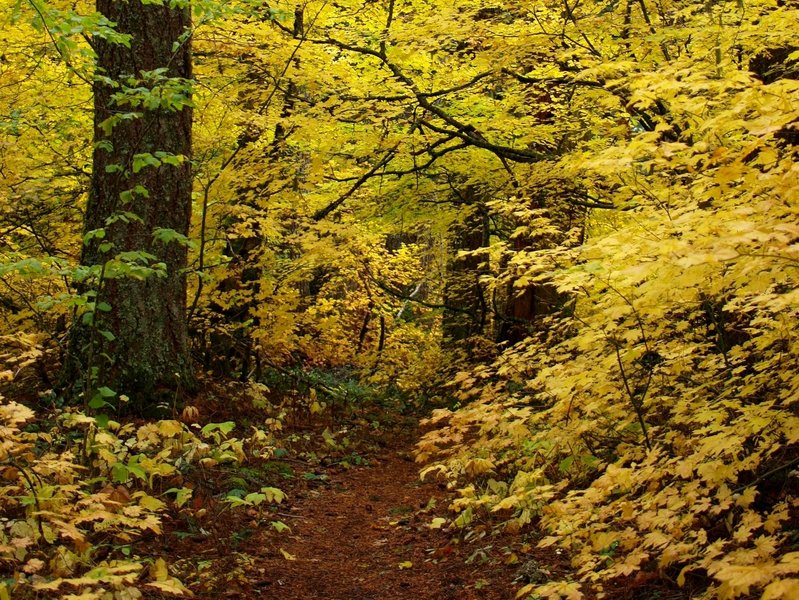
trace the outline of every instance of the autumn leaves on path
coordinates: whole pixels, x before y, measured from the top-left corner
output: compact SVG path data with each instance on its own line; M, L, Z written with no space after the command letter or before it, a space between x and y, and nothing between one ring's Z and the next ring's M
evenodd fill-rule
M259 574L255 585L263 597L284 600L328 599L333 600L434 600L498 599L512 598L513 567L504 565L502 549L487 537L475 543L457 542L457 533L429 528L433 518L446 512L445 493L436 483L419 482L418 468L405 452L393 450L377 457L369 457L369 466L327 471L327 481L295 493L286 521L292 529L283 533L277 549L274 535L269 535L262 559L252 566Z

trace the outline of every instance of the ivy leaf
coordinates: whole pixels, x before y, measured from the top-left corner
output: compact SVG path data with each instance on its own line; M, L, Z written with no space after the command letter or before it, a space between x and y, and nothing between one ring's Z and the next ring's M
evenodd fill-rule
M162 162L151 153L140 153L133 156L133 172L138 173L146 167L154 167L156 168L161 166Z

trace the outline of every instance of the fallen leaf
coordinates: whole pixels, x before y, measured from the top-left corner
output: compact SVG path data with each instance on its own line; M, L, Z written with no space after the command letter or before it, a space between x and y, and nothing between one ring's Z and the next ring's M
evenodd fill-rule
M296 560L296 556L292 554L281 548L280 552L286 560L292 561Z

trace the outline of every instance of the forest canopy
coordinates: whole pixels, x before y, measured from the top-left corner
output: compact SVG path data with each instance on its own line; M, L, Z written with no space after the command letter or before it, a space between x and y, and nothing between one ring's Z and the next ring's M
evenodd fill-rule
M386 397L428 414L415 454L423 478L444 481L453 494L447 526L459 534L487 527L567 554L570 574L517 584L518 598L611 598L620 585L658 581L695 598L799 597L799 344L799 42L799 3L792 0L565 0L561 2L465 0L166 1L0 0L0 508L0 599L82 590L89 597L137 598L147 585L164 593L190 593L162 557L146 576L142 560L123 543L102 548L106 527L123 542L160 529L165 512L188 502L187 488L164 483L192 462L239 463L280 446L280 423L294 409L317 415L344 405L353 414ZM232 438L227 426L191 428L193 398L213 385L237 383L237 401L263 410L252 437ZM280 489L268 487L261 500L280 503ZM302 382L281 397L287 374Z

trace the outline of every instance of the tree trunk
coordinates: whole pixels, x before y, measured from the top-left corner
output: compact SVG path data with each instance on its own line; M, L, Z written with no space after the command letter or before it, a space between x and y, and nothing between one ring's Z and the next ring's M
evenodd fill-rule
M95 38L98 72L94 87L94 137L93 172L85 219L86 241L80 263L95 268L93 283L84 285L97 290L95 318L77 325L70 352L82 372L93 371L91 387L106 386L131 398L139 410L180 389L192 388L193 380L186 324L186 287L187 247L179 238L188 234L191 210L191 112L189 81L191 77L190 8L177 8L131 1L97 0L97 10L116 24L118 33L131 35L130 46ZM131 265L146 266L161 271L138 278ZM153 238L156 230L168 230L159 239ZM153 258L122 253L149 253ZM109 119L125 116L110 127ZM134 98L132 102L120 97L120 92ZM147 96L149 103L136 102Z
M515 273L505 286L504 293L498 294L495 336L495 341L500 342L518 343L534 333L541 330L541 321L568 303L570 295L558 293L554 286L543 283L530 283L523 289L516 288L515 281L524 273ZM585 209L558 198L555 194L542 194L534 206L540 210L547 202L550 206L545 214L560 233L543 235L529 234L515 236L511 242L512 254L533 253L539 250L548 250L561 245L582 245L587 213ZM502 260L500 267L504 270L508 268L509 255Z
M475 198L475 194L472 188L467 188L463 195L469 205L463 222L457 222L450 227L450 249L452 256L447 265L447 270L444 293L444 304L449 308L444 311L442 325L444 340L447 345L454 345L473 336L483 333L488 315L488 308L479 277L486 272L486 256L477 254L458 255L462 251L473 251L488 246L488 224L486 211Z

